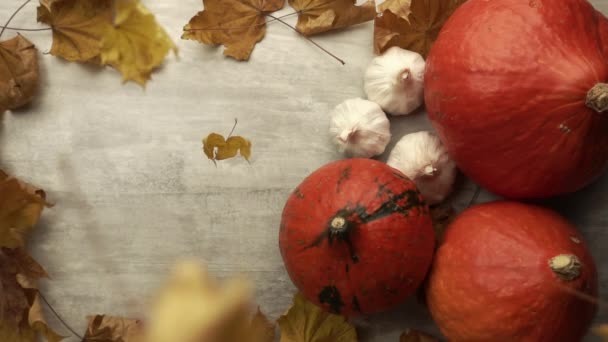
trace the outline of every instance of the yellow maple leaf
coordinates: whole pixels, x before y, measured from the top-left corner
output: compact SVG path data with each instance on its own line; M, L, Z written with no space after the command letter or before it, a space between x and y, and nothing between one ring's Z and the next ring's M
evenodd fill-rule
M20 34L15 37L5 41L0 42L0 114L9 109L15 109L28 103L33 97L38 87L39 74L38 67L38 52L34 45Z
M84 341L115 342L137 342L142 341L143 331L143 326L140 320L127 318L102 315L87 316L88 322L88 326L84 337Z
M28 234L31 228L37 223L42 211L48 204L45 200L45 195L44 191L35 188L12 177L0 170L0 247L7 247L11 248L24 246Z
M449 17L465 0L411 0L411 5L408 1L398 0L388 0L389 4L384 4L383 10L381 15L376 17L374 25L374 50L378 55L391 47L396 46L419 53L426 58L432 44L433 44L445 22ZM404 6L408 6L410 10L403 8Z
M289 0L289 4L299 13L296 29L301 33L307 35L311 35L362 23L368 21L373 20L376 15L376 6L374 0L369 0L360 6L356 6L356 0Z
M302 295L298 293L294 297L293 306L277 320L281 331L281 342L357 342L357 334L354 326L347 322L344 317L326 312L305 299Z
M57 342L63 339L49 327L43 317L39 294L36 283L39 278L47 277L46 271L22 249L0 248L0 287L2 291L0 295L0 341L21 342L32 342L37 341L37 335L41 334L50 342Z
M161 290L153 305L145 334L146 342L165 342L169 341L192 342L239 342L243 341L264 342L272 342L275 334L270 335L270 329L265 318L256 316L251 320L252 290L249 282L241 278L229 280L221 284L209 275L205 266L193 261L185 261L178 264L168 282Z
M225 46L224 55L232 57L238 60L248 60L255 45L262 40L266 32L266 15L278 10L284 7L285 0L203 0L204 10L195 15L185 27L182 39L196 40L202 43L216 45L222 44Z
M157 22L152 14L137 0L114 1L115 15L109 30L102 36L100 57L102 63L111 65L122 73L124 81L132 80L143 86L148 81L153 70L160 66L167 55L172 50L177 54L177 49L172 40L165 31Z
M108 31L111 25L113 0L62 0L48 1L41 0L37 12L38 21L51 26L53 38L50 54L63 58L69 61L91 62L98 61L101 45L101 39Z

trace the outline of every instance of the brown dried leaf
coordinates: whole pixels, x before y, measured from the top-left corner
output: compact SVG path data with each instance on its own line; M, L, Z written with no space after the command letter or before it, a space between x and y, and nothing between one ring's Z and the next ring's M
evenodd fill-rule
M185 27L182 39L196 40L204 44L217 45L225 45L224 55L232 57L238 60L248 60L255 45L264 38L266 31L266 15L278 10L284 7L285 0L203 0L204 10L195 15Z
M430 335L427 334L416 330L408 329L400 335L400 342L439 342L439 340Z
M248 140L240 136L231 136L226 141L222 135L215 133L210 133L203 141L203 151L208 158L214 161L219 160L223 160L236 157L238 153L248 161L251 156L251 142Z
M444 23L449 17L465 0L411 0L410 12L407 19L402 17L403 11L396 13L392 11L395 9L390 6L382 12L382 14L375 19L374 32L374 49L377 54L384 52L388 48L395 46L420 53L423 57L427 56L431 46L436 39Z
M452 206L447 204L439 204L441 205L431 207L430 212L437 241L441 242L444 233L449 224L454 220L456 216L456 212Z
M50 53L55 56L61 57L69 61L92 62L99 62L102 37L109 31L111 25L113 0L64 0L44 1L40 0L37 17L38 21L50 25L53 33L53 40Z
M46 271L22 249L0 248L0 341L23 342L36 341L37 334L42 334L49 342L57 342L63 339L49 327L43 317L37 286L37 279L48 276Z
M281 316L278 320L281 332L280 342L302 342L306 341L323 342L357 342L357 334L354 326L347 322L344 317L326 312L316 306L305 299L302 295L298 293L294 297L294 301L287 313Z
M399 17L407 20L410 13L410 8L411 0L387 0L378 5L378 9L381 13L388 10Z
M360 6L356 6L356 0L289 0L289 4L299 13L296 29L301 33L308 36L327 31L342 28L372 20L376 15L376 8L374 0L369 0Z
M38 63L38 51L32 43L21 35L17 35L15 38L0 42L0 114L9 109L15 109L29 103L35 94L38 87L39 76Z
M141 322L136 319L117 317L103 315L87 316L88 322L87 330L84 336L84 340L88 341L103 342L132 342L141 341L143 331Z
M24 246L28 234L30 230L37 222L44 207L49 205L45 200L45 195L44 191L40 190L9 176L0 169L0 247L7 247L11 248Z

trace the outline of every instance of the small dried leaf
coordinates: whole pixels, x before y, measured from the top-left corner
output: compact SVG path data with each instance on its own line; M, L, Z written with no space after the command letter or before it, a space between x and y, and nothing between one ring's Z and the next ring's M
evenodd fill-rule
M302 342L306 341L325 342L353 342L357 341L357 334L354 326L347 322L344 317L338 315L327 313L305 299L302 295L298 293L294 297L294 301L287 313L281 316L278 320L281 332L280 342Z
M33 44L21 35L17 35L15 38L0 42L0 114L9 109L14 109L22 106L31 101L38 87L39 76L38 63L38 51Z
M298 31L307 36L362 23L373 19L376 15L376 8L374 0L369 0L360 6L356 6L356 0L289 0L289 4L299 13L297 25L296 27Z
M84 341L107 342L132 342L141 341L143 331L141 322L136 319L117 317L103 315L87 316L88 322L87 330L84 336Z
M238 153L247 160L251 157L251 142L248 140L240 136L231 136L226 141L222 135L215 133L210 133L203 141L203 151L208 158L215 161L218 160L223 160L236 157Z
M172 50L177 54L177 49L170 37L158 23L153 15L137 0L129 1L115 1L114 6L115 15L112 23L101 39L100 53L101 63L113 66L122 73L124 82L132 80L143 86L150 78L151 72L161 65L168 53Z
M378 9L381 13L388 10L394 14L398 17L408 20L407 19L410 13L410 8L411 0L387 0L378 5Z
M439 340L430 335L427 334L416 330L408 329L400 335L400 342L439 342Z
M441 242L444 233L449 224L454 220L456 216L456 212L452 206L447 204L439 204L441 205L431 207L430 212L437 241Z
M41 0L38 9L38 21L50 25L53 33L53 40L50 52L52 55L60 57L72 62L77 61L83 62L96 61L101 53L101 40L111 26L113 0L63 0L45 1Z
M398 13L392 12L397 8L401 8L396 3L391 6L387 5L381 16L376 16L374 28L374 49L377 54L381 54L387 49L391 47L396 46L419 53L426 58L431 46L436 39L444 23L449 17L465 0L411 0L410 12L407 18L402 17L404 10L400 10Z
M183 262L178 265L168 282L161 291L153 306L146 332L146 342L165 342L169 341L192 342L238 342L243 341L242 334L250 322L250 306L252 302L252 292L249 283L242 279L235 279L219 284L209 275L206 268L195 262ZM253 332L249 329L246 337L251 338Z
M238 60L248 60L256 44L264 38L266 31L266 15L278 10L284 7L285 0L203 0L204 10L195 15L185 27L182 39L196 40L204 44L217 45L221 44L225 46L224 55L232 57Z
M0 170L0 247L7 247L11 248L24 246L28 234L30 230L37 222L44 207L49 205L45 201L45 196L44 192L7 175L7 174Z
M23 342L36 341L37 334L42 334L49 342L58 342L63 338L56 333L47 325L42 313L37 286L37 279L48 276L46 271L22 249L0 248L0 341Z

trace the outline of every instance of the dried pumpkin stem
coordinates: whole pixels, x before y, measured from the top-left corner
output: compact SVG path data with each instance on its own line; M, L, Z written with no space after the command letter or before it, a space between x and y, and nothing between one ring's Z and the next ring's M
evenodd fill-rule
M608 110L608 83L598 83L590 89L587 94L586 101L586 105L599 113L603 112Z
M333 218L330 224L330 229L331 229L333 233L338 233L342 232L346 230L347 223L345 218L340 216L338 216Z
M581 272L582 265L580 261L577 256L570 254L561 254L554 257L549 260L549 265L552 270L560 279L568 281L574 280L580 276Z

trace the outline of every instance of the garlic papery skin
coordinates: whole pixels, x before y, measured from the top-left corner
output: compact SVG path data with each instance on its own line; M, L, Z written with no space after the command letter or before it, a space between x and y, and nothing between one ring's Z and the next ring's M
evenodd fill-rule
M450 158L444 146L438 137L434 133L427 131L421 131L403 136L396 144L390 153L387 162L388 165L400 171L413 181L424 198L429 205L441 203L452 191L457 173L457 169L455 164Z
M393 115L405 115L411 113L422 105L424 101L424 96L423 92L424 80L425 62L422 56L415 52L402 49L398 47L391 47L381 55L374 58L371 62L366 71L364 78L364 89L368 99L379 104L383 110Z
M389 119L377 103L358 98L347 100L335 107L331 113L330 127L329 131L332 139L338 147L340 151L351 157L369 158L383 153L391 138Z

